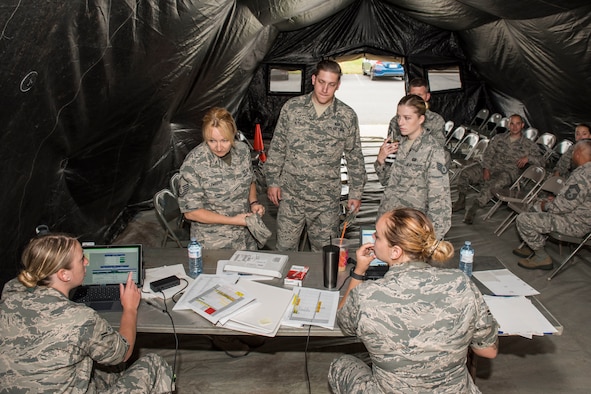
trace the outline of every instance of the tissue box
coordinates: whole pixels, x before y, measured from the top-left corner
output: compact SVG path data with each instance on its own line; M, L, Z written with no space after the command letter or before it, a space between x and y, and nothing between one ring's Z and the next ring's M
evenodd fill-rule
M306 266L292 265L289 270L284 279L284 284L288 285L297 286L302 286L302 282L304 279L310 267Z

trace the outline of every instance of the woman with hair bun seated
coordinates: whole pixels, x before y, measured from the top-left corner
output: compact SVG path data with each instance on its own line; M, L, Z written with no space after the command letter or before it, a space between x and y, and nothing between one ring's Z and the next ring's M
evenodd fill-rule
M136 394L174 392L173 371L163 358L155 354L148 354L140 358L127 368L122 364L131 357L136 339L137 311L141 297L140 291L129 273L125 286L120 284L120 297L123 308L118 333L97 312L83 304L78 304L68 299L69 291L82 284L88 263L78 239L62 234L48 234L32 239L23 252L22 261L24 267L17 277L4 285L0 306L0 391L26 393L138 393Z
M356 335L364 343L371 359L371 367L361 360L351 355L340 356L331 363L328 379L334 393L480 393L470 376L466 364L468 349L472 349L476 355L488 358L496 358L498 325L490 313L478 289L467 276L457 269L445 269L434 266L450 259L455 251L449 242L437 239L431 222L422 212L409 208L400 208L384 213L376 224L375 242L362 245L356 253L357 261L347 290L339 305L337 321L344 335ZM377 257L391 267L382 279L363 282L364 275L371 261Z

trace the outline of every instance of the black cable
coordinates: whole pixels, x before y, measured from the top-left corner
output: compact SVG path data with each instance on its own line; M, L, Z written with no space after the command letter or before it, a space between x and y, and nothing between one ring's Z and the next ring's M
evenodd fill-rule
M185 278L181 278L179 279L185 282L185 286L179 290L174 294L173 294L171 298L174 303L178 302L178 300L175 300L175 296L179 295L180 294L188 287L189 283Z
M308 391L311 394L311 385L308 368L308 347L310 339L311 329L312 325L308 325L308 330L305 349L304 355L305 361L305 373Z
M339 293L343 287L351 277L350 274L343 282L343 283L338 289Z
M174 384L176 380L176 365L179 346L179 342L173 318L169 312L166 301L166 297L163 291L161 289L160 293L162 294L164 301L164 307L163 312L167 314L171 322L172 327L175 340L175 349L173 361L173 365L172 369L173 373L171 384L171 392L174 392ZM188 281L187 284L188 286Z

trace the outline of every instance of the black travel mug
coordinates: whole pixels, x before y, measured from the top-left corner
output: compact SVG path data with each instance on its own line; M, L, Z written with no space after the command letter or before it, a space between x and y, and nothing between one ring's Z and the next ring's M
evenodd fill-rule
M324 287L330 289L336 288L337 284L338 266L340 250L339 246L333 245L324 245L323 248L323 261L324 283Z

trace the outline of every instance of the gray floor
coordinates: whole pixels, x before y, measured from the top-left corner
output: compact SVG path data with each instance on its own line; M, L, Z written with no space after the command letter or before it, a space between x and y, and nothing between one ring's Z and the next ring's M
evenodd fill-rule
M502 337L500 344L500 353L495 360L479 360L476 383L484 393L587 393L591 391L590 361L591 345L589 325L591 321L591 263L579 259L551 281L547 281L548 271L530 271L518 267L511 250L520 243L513 225L499 238L492 233L508 212L502 208L486 223L479 218L471 227L462 223L462 214L454 214L452 228L446 238L458 249L465 240L471 240L478 256L495 256L502 260L509 269L540 292L538 298L565 328L562 336L547 336L530 339L518 337ZM308 393L306 363L311 393L329 393L326 377L330 361L342 353L361 354L363 346L348 339L313 338L307 343L306 338L268 338L260 343L253 343L251 348L224 352L214 347L212 338L201 336L180 336L177 360L177 393ZM140 242L147 246L158 247L163 233L155 220L153 211L145 211L138 215L116 242ZM162 355L172 364L174 360L174 339L172 335L139 334L137 346L140 353L156 352ZM364 201L366 209L358 216L361 223L370 219L377 194L370 191ZM550 243L549 248L556 262L560 260L557 245ZM273 228L273 208L266 219L269 226ZM590 251L584 250L580 255L589 260Z

